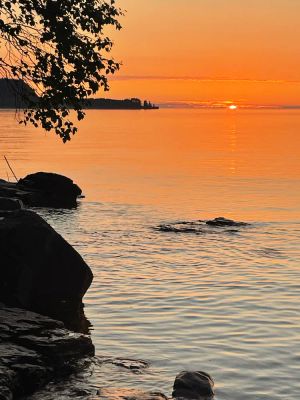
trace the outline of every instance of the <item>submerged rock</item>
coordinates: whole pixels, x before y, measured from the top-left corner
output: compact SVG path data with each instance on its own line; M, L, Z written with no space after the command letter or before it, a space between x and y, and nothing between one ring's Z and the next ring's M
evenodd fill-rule
M228 219L222 217L218 217L213 220L209 220L207 221L203 220L193 221L180 221L166 224L162 224L153 229L163 232L180 233L208 234L213 234L222 232L229 233L235 233L239 231L236 229L225 229L228 228L237 228L249 225L249 224L242 222L238 222ZM226 228L220 231L220 227Z
M93 276L91 270L74 248L63 239L50 225L34 212L26 210L4 212L0 210L0 252L1 256L0 271L0 299L3 303L33 311L64 321L67 327L77 330L77 324L83 321L82 299L92 281Z
M214 397L214 393L213 388L214 384L213 380L210 375L204 372L200 371L184 371L176 376L173 388L172 396L175 398L196 399L201 400L209 400Z
M14 308L10 308L0 304L0 400L10 400L14 397L27 395L40 388L51 380L64 377L82 368L82 359L86 357L92 357L94 354L94 347L89 337L67 331L62 323L41 315L20 309Z
M207 226L208 225L220 227L233 227L244 226L248 225L247 223L243 222L239 222L229 219L227 219L223 217L218 217L212 220L206 221Z
M148 362L143 360L137 359L120 358L104 357L97 356L95 358L98 364L110 364L123 368L130 370L133 372L138 373L150 367Z

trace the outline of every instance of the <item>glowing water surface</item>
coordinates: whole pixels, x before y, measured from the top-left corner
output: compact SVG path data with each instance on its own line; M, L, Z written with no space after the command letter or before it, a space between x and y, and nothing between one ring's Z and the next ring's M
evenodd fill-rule
M300 283L300 166L300 111L244 111L160 110L156 111L89 111L78 135L69 144L63 145L55 138L32 129L17 126L11 111L0 111L0 151L8 157L19 177L39 170L58 172L71 177L83 188L86 198L75 211L49 210L39 211L83 256L94 272L94 281L85 298L87 316L93 325L92 336L98 355L140 358L150 361L151 367L140 375L117 369L96 368L90 383L96 386L132 387L160 390L169 395L175 375L183 369L199 369L211 373L216 382L217 400L260 400L297 399L300 392L300 314L299 305ZM179 234L158 232L152 228L164 222L212 218L222 216L252 223L236 232L217 231L210 234ZM0 174L6 179L6 167L3 161L0 166Z

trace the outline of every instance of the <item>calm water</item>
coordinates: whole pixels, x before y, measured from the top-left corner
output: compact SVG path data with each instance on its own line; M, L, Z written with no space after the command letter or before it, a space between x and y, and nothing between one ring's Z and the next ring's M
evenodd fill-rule
M93 325L92 336L98 355L146 359L151 363L150 369L139 375L113 368L108 369L97 367L90 381L95 387L110 386L161 390L170 395L175 375L183 369L199 369L211 373L216 382L217 400L257 400L298 399L300 391L300 314L299 305L300 283L300 135L300 112L277 111L241 112L185 110L160 110L151 112L129 111L90 111L78 135L70 144L62 145L57 139L34 130L17 126L11 112L1 111L0 136L1 153L7 156L19 176L39 170L59 172L72 177L84 190L86 197L77 210L63 211L43 210L42 214L60 233L76 247L91 267L95 276L93 284L85 298L87 316ZM165 222L202 219L223 216L252 223L238 232L216 232L199 235L156 232L152 227ZM0 164L0 174L6 179L6 168L4 162Z

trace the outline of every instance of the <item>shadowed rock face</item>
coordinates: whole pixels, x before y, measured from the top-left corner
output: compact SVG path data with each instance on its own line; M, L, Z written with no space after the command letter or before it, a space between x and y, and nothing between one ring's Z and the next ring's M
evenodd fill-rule
M94 354L94 347L89 337L67 331L62 323L40 315L20 309L10 308L0 304L0 400L10 400L14 397L29 394L38 389L51 380L64 377L83 368L84 364L83 357L92 357Z
M177 375L174 383L172 396L175 398L196 399L201 400L209 400L214 397L214 393L213 388L214 384L213 380L210 375L204 372L200 371L191 372L189 371L184 371Z
M10 212L0 211L0 252L1 256L0 271L0 300L5 304L26 309L64 321L67 327L77 330L76 325L83 321L83 312L82 299L92 281L93 276L90 269L79 254L45 221L34 212L26 210L19 210Z

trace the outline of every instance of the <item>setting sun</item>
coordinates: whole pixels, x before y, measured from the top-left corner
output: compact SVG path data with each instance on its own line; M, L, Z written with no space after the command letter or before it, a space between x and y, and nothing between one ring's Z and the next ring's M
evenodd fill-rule
M230 110L235 110L239 107L238 106L233 104L228 107Z

